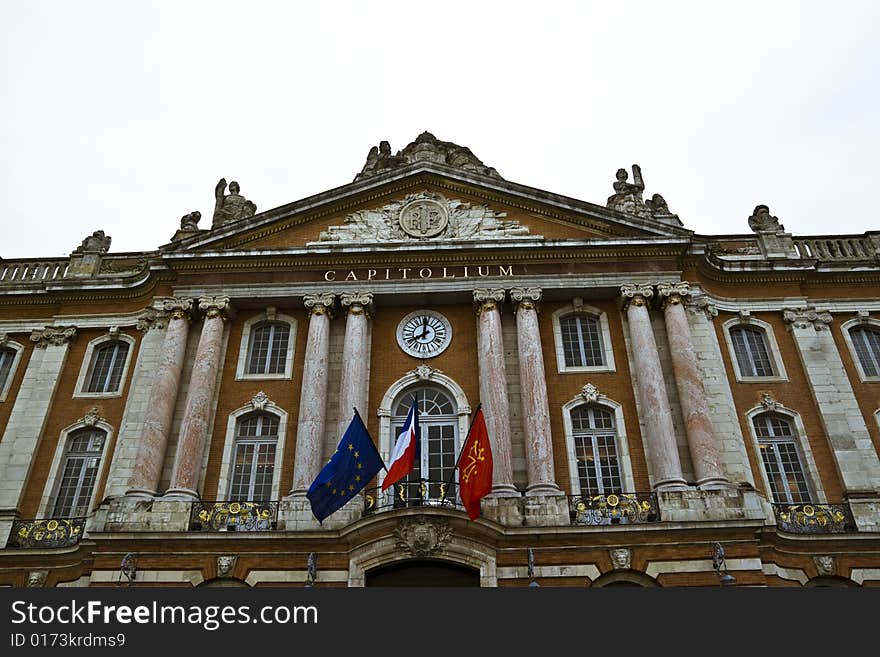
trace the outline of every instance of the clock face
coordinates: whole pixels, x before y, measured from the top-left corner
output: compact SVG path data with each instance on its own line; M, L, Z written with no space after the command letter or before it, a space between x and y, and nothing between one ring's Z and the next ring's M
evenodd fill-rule
M399 324L397 331L397 338L399 346L409 355L419 358L431 358L443 352L449 345L452 335L452 327L448 320L442 315L436 312L427 310L421 310L408 314Z

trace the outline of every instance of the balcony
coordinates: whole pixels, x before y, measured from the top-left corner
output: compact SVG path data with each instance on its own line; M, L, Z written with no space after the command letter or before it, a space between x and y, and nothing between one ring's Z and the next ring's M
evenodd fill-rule
M189 531L222 532L252 532L271 531L277 528L279 502L223 501L200 501L192 503L189 526Z
M465 510L457 494L457 483L423 480L396 484L383 492L379 486L365 490L364 497L363 517L378 512L411 507L429 507Z
M604 495L585 495L569 496L569 512L572 525L599 525L636 524L658 522L660 518L656 495L652 493L620 493Z
M54 548L75 546L83 535L86 518L54 518L52 519L42 519L14 520L6 546L12 548Z
M855 522L848 504L783 504L773 503L773 507L778 529L785 532L803 534L822 534L856 532Z

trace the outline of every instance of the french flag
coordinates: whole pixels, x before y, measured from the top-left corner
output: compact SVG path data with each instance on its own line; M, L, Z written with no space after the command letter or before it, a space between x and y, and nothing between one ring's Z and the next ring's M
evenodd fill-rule
M401 432L398 436L392 452L387 473L382 485L383 491L411 473L418 452L420 435L417 402L414 396L412 404Z

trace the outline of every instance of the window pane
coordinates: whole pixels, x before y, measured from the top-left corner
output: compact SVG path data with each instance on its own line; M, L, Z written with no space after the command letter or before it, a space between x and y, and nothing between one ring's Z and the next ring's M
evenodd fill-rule
M753 418L753 425L759 440L759 447L763 464L768 477L773 501L777 503L802 503L811 501L804 471L799 456L791 423L785 418L769 414L761 414Z
M262 323L253 329L250 338L247 374L284 374L288 348L290 331L288 325L283 323Z
M593 495L621 493L622 488L613 415L608 411L594 406L578 406L570 412L571 416L579 481L582 495Z
M232 469L229 492L229 501L271 501L279 421L276 415L253 413L239 418L237 425Z
M103 431L95 429L87 429L74 432L68 438L67 446L61 471L61 476L52 513L57 517L79 517L86 516L99 470L103 445L106 435Z
M602 350L599 322L596 318L583 315L570 315L560 319L560 329L565 362L566 367L600 366L604 364Z
M129 346L126 342L116 341L97 348L93 353L87 385L85 391L91 393L101 393L118 392Z
M774 372L765 340L764 332L760 329L748 327L735 327L729 330L741 376L748 377L773 376Z
M11 372L12 364L16 354L16 351L10 348L0 349L0 393L2 393Z
M869 328L860 327L851 329L850 334L857 356L864 372L865 376L880 376L880 332ZM0 387L2 387L2 382L0 382Z

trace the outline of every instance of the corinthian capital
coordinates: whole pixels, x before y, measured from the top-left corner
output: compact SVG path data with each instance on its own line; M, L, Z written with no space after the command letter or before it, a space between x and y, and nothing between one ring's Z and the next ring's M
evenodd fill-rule
M691 296L690 284L686 281L669 283L657 283L657 291L661 306L664 309L671 305L684 304L687 298Z
M232 311L229 297L223 296L217 297L205 297L199 299L198 304L199 310L204 312L207 319L218 317L222 319L227 319Z
M531 309L537 309L537 306L542 297L542 290L539 288L529 288L515 287L510 289L510 295L511 299L514 303L515 312L521 308L526 310Z
M631 304L637 306L644 306L653 295L653 288L650 284L640 283L635 284L622 284L620 289L624 309Z
M332 293L320 293L316 294L310 294L304 295L303 300L304 305L312 315L326 314L331 318L333 314L332 312L335 301L335 295Z
M34 329L30 337L31 341L35 342L37 348L45 348L49 345L58 346L62 346L72 341L75 337L77 332L77 328L73 326L63 327L57 327L47 326L42 329Z
M829 329L828 328L832 321L832 317L830 313L826 311L818 311L813 307L800 307L792 309L787 309L783 311L783 316L784 320L789 326L790 331L792 328L805 329L811 326L817 331Z
M374 310L373 303L373 292L345 292L340 295L340 304L347 313L354 314L360 314L366 312L367 316L371 316Z
M497 309L505 298L505 290L498 288L491 289L487 288L482 288L473 290L473 298L478 314L484 311Z

